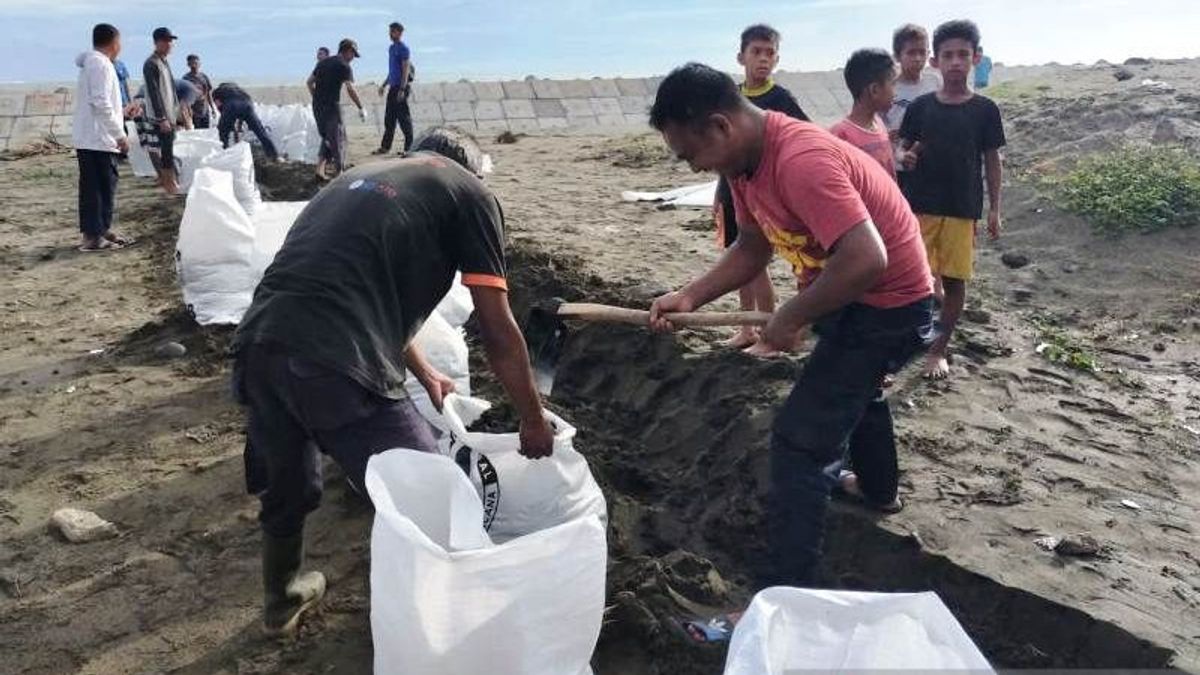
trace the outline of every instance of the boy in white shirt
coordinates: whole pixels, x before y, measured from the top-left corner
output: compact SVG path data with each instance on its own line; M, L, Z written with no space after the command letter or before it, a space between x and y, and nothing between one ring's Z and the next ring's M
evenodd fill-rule
M885 117L894 152L898 160L900 149L899 132L908 106L920 96L938 91L942 82L940 75L936 70L926 68L930 54L930 38L925 28L914 24L906 24L895 30L893 37L893 50L895 59L900 65L900 74L894 83L895 95L892 107ZM896 165L898 183L905 188L909 173L897 160Z

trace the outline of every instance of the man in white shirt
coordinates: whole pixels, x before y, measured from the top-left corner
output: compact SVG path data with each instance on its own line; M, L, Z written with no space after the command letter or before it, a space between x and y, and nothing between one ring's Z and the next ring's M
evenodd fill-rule
M119 30L108 24L97 24L93 30L93 50L80 55L75 62L80 68L76 94L77 106L73 121L72 139L79 165L79 220L82 237L81 251L90 252L120 249L132 242L111 231L118 174L118 156L128 150L122 103L117 74L113 63L121 49Z

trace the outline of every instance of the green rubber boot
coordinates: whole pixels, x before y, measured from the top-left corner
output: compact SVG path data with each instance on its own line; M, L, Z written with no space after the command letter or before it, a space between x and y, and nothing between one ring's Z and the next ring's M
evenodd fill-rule
M325 593L326 580L320 572L299 573L303 560L303 533L285 538L279 538L263 533L262 554L264 597L264 632L270 637L289 637L295 634L301 615L319 602Z

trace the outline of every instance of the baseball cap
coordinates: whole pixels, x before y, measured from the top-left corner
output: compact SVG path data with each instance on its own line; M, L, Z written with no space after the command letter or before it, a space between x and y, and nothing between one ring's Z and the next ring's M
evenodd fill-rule
M159 27L154 30L152 35L154 41L167 40L174 40L178 39L178 36L174 35L167 27Z
M352 51L355 57L361 57L355 41L346 37L339 42L338 53L341 53L348 50Z

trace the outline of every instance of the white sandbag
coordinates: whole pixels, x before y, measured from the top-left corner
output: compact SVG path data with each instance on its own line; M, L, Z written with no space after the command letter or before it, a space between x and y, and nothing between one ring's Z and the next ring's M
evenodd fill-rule
M262 200L256 182L252 153L249 144L240 142L226 149L221 149L218 141L218 150L201 159L200 166L226 171L232 173L235 196L247 214L254 215Z
M894 594L843 592L776 587L760 591L736 626L727 655L724 675L784 675L803 671L824 672L856 672L908 670L927 671L992 672L990 665L935 593Z
M459 328L465 325L474 310L473 300L469 289L461 283L461 273L456 272L450 289L435 309L452 327Z
M500 434L467 431L467 427L479 419L492 405L483 400L451 395L444 402L441 426L447 433L439 442L439 450L467 470L484 504L484 526L494 540L501 541L592 514L606 521L607 515L605 499L590 470L586 460L573 446L575 428L553 413L546 413L555 431L552 457L532 460L521 455L519 434L515 432Z
M432 366L454 381L457 393L464 396L470 396L469 352L462 329L453 326L436 310L428 318L413 340L413 344L419 348ZM409 371L404 384L406 392L424 418L440 432L445 432L445 426L441 420L442 416L433 405L424 386Z
M627 191L622 193L622 200L627 202L650 201L657 201L669 205L678 207L711 208L715 201L717 181L712 181L707 183L690 185L663 192L649 192Z
M129 145L128 157L135 176L146 178L157 178L157 172L147 150L140 142L135 122L125 122L126 132Z
M205 130L177 130L173 148L179 183L185 191L189 190L196 170L200 167L205 159L222 151L222 147L215 129Z
M210 168L197 169L187 200L180 227L176 253L176 266L185 304L199 324L236 324L249 306L257 280L251 267L255 238L254 225L234 195L233 176L228 172Z
M376 510L371 543L371 619L375 674L380 675L584 675L591 673L589 662L599 635L604 607L606 560L605 527L596 513L569 520L558 514L554 525L495 546L482 527L483 513L479 498L461 470L448 457L394 449L371 458L366 471L366 487Z
M255 274L255 286L282 246L291 227L309 202L304 202L261 202L251 218L255 233L255 239L251 267Z

